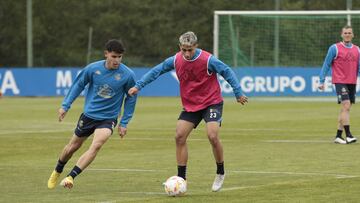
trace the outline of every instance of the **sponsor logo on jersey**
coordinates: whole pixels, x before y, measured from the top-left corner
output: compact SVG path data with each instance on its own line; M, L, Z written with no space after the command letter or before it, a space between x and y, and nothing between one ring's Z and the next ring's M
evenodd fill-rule
M112 98L115 94L114 90L107 84L106 84L99 86L97 90L97 95L98 95L104 98Z

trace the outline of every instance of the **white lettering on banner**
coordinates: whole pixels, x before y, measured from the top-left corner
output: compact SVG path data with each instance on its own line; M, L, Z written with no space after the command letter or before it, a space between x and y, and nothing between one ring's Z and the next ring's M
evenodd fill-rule
M220 85L221 91L225 93L232 93L233 91L232 87L231 86L222 76L218 76L219 81Z
M64 71L58 70L60 71L57 71L56 83L56 87L59 88L63 88L70 87L72 84L72 75L70 70L65 71L65 74Z
M254 87L254 85L253 78L248 76L243 77L240 81L240 84L242 88L243 92L249 92L253 91Z
M272 77L268 76L265 77L261 76L249 77L251 76L244 76L240 81L241 86L243 91L246 92L283 92L288 88L295 92L301 92L305 90L306 84L304 77L298 76L291 77L287 76L276 76Z
M59 70L58 72L57 70L56 85L57 89L56 90L56 94L59 95L66 95L68 92L73 82L72 79L72 74L70 70L66 70L66 71ZM78 71L77 74L78 75L81 71Z
M314 76L311 78L312 84L312 92L332 92L333 90L331 79L331 77L329 76L325 78L324 86L324 90L319 90L318 87L320 83L320 80L318 76Z
M5 94L7 90L11 90L14 95L18 95L20 92L19 88L18 88L14 77L11 71L5 71L3 79L1 86L1 91L4 95ZM1 80L1 76L0 78Z
M305 79L303 77L299 76L296 76L292 78L291 87L292 88L294 92L301 92L305 90L306 84ZM298 83L299 85L296 84Z

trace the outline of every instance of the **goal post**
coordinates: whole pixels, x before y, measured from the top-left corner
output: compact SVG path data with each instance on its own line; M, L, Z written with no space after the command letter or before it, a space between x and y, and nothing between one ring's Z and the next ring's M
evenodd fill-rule
M216 57L233 67L320 67L330 45L340 40L340 32L342 27L346 25L352 25L355 37L354 43L360 42L360 36L358 40L356 35L360 35L360 11L339 10L335 11L215 11L214 14L213 52Z

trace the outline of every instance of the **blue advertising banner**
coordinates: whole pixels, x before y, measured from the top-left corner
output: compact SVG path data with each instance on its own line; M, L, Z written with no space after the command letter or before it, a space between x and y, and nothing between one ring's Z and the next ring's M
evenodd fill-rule
M318 75L321 68L274 68L258 67L256 68L240 68L234 69L242 87L243 92L248 96L335 96L334 89L331 83L331 77L327 78L324 91L319 91L317 88L319 81ZM79 68L16 68L8 69L2 68L0 71L0 89L4 96L62 96L66 95L76 76L82 70ZM173 71L161 76L155 81L146 86L140 93L140 96L179 96L179 87L177 78L175 72ZM224 96L233 96L231 86L221 77L219 77L220 85ZM150 68L132 68L138 79L147 72Z

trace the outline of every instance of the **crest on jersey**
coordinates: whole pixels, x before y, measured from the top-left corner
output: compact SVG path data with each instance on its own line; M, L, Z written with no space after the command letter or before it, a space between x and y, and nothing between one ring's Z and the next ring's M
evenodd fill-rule
M101 73L98 69L96 72L95 70L95 74L100 75L101 75Z
M115 74L114 78L116 79L114 80L120 80L121 79L121 75L119 74Z

